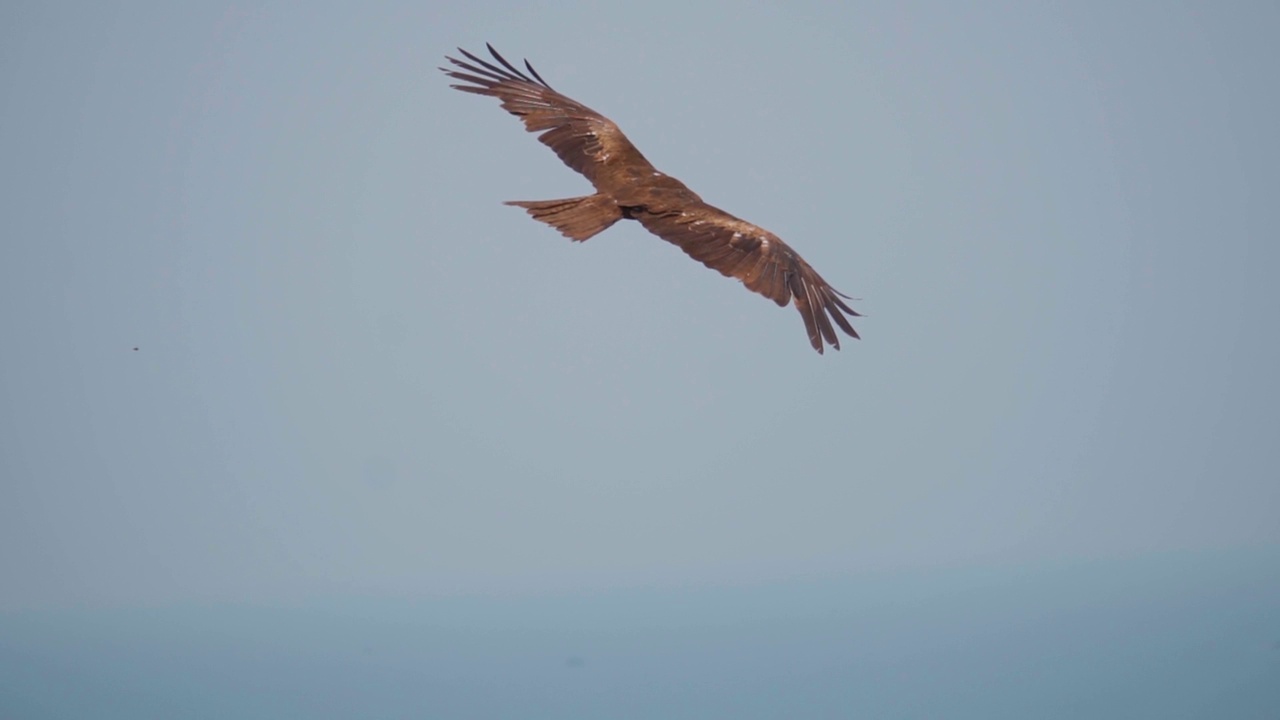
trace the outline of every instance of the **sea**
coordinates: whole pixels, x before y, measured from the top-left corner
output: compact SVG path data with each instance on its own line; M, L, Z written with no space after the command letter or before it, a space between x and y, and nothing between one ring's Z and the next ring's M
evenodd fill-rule
M876 570L732 584L712 583L537 593L385 597L346 593L287 603L173 603L154 607L25 609L0 613L0 719L137 720L152 718L501 718L535 720L558 718L753 718L1280 719L1280 548L1158 553L1134 558Z

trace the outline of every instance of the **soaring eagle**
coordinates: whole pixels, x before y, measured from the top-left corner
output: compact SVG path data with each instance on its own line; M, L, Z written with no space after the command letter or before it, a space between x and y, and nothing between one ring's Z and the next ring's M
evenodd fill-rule
M623 218L637 220L650 232L682 249L687 255L726 276L739 279L749 289L785 307L792 298L803 319L811 345L821 354L826 343L838 350L841 346L832 321L849 336L860 338L845 315L860 316L841 299L852 299L835 290L794 250L770 232L708 204L678 180L657 170L608 118L551 88L526 59L527 76L487 45L498 66L458 48L471 63L445 56L456 67L439 69L464 84L450 85L458 90L497 98L505 110L521 119L529 132L540 132L538 139L552 149L566 165L585 176L595 187L597 193L581 197L542 201L512 201L505 204L525 208L533 218L548 224L573 241L585 241Z

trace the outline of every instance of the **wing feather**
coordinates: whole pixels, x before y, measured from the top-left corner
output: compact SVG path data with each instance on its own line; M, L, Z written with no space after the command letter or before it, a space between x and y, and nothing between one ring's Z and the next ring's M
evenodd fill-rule
M860 338L846 316L861 316L840 299L846 297L832 287L794 250L772 233L704 203L693 203L681 209L664 212L639 212L636 217L650 232L678 246L689 256L726 276L738 279L749 289L772 300L781 307L793 301L802 318L811 344L820 354L827 345L839 350L840 344L836 326L850 337Z
M567 166L582 174L595 185L605 166L627 164L652 170L652 166L611 120L582 104L552 89L525 59L528 76L500 55L490 44L486 46L498 65L458 48L466 60L445 56L454 68L440 68L447 76L462 82L450 86L461 91L497 98L505 110L521 119L529 132L540 132L538 139L553 150Z

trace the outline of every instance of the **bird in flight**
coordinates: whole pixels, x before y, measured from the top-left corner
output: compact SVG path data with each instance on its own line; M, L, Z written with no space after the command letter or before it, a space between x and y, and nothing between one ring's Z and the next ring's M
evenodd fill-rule
M511 201L504 204L522 207L535 219L550 225L573 241L585 241L623 219L638 220L648 231L673 244L694 259L728 277L739 279L748 289L784 306L793 300L802 318L812 347L821 354L827 344L838 350L841 344L832 322L852 338L860 338L845 315L860 316L843 301L850 298L835 290L799 254L772 233L704 202L680 181L657 170L607 117L556 91L525 60L526 75L487 44L495 64L459 48L466 61L445 56L454 67L439 69L461 83L450 86L461 91L498 98L504 110L520 118L528 131L541 133L537 138L552 149L566 165L586 177L597 190L593 195L545 201Z

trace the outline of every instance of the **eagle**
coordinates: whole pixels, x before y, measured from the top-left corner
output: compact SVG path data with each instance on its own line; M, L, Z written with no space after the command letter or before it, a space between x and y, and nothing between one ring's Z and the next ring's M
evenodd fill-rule
M841 344L832 322L851 338L860 338L846 316L861 316L844 302L853 299L835 290L794 250L774 234L711 205L677 179L658 171L608 118L553 89L525 59L525 74L487 44L495 64L458 47L466 61L445 55L453 67L438 69L461 84L451 84L456 90L498 98L503 109L517 117L570 168L586 177L597 192L582 197L537 201L510 201L505 204L523 208L535 219L549 225L573 241L583 242L623 219L636 220L651 233L679 247L685 254L784 307L792 300L801 315L812 347L821 355L826 344L838 350Z

